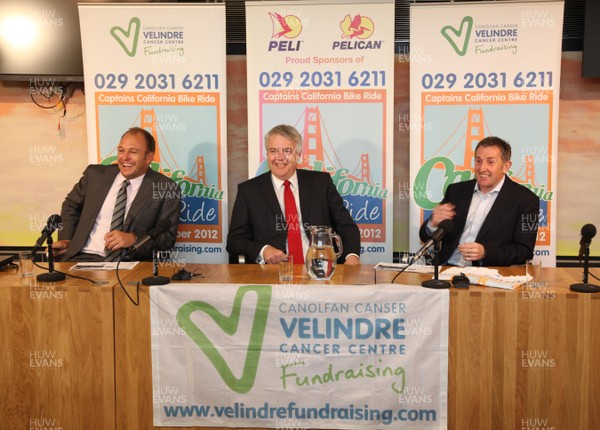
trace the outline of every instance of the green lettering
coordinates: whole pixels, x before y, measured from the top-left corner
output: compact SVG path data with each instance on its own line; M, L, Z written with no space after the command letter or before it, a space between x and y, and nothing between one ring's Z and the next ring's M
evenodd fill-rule
M459 171L454 171L455 166L453 161L446 157L440 157L430 158L422 165L416 177L413 191L414 199L418 206L427 210L431 210L440 202L435 202L431 200L427 191L429 179L431 174L438 163L441 163L444 170L444 180L443 191L444 193L448 185L457 182L470 179L472 175L471 170Z

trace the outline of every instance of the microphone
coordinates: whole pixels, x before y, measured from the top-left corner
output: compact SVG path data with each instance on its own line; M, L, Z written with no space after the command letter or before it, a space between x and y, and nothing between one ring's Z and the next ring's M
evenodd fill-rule
M591 243L591 239L595 236L597 232L596 227L592 224L585 224L581 229L581 235L580 244L579 257L580 261L584 255L585 249L589 247Z
M449 219L445 219L439 223L438 228L431 237L421 248L414 256L413 261L415 261L422 257L431 246L438 243L445 235L453 231L454 226L453 221Z
M48 246L48 273L38 274L35 278L41 282L56 282L66 280L66 276L63 272L54 271L54 261L52 245L52 235L57 229L62 227L62 220L61 216L57 214L53 214L48 219L47 224L42 231L40 236L32 249L32 254L35 262L35 254L43 245L47 240Z
M452 220L447 219L440 222L437 229L430 238L417 253L413 261L415 261L419 258L433 245L437 245L443 236L453 231L454 225ZM445 280L438 280L439 263L438 250L437 248L433 258L434 270L434 279L423 281L422 286L426 288L439 289L450 288L450 282Z
M581 283L572 284L569 290L585 293L595 293L600 292L600 286L588 283L589 265L589 247L591 243L591 239L596 235L596 227L592 224L587 224L582 227L581 232L579 259L583 261L583 279Z
M62 226L62 220L61 216L57 214L54 214L49 217L47 221L47 225L42 229L41 235L36 242L32 250L32 254L34 254L42 247L45 242L54 232L58 228Z
M160 235L168 230L171 226L171 221L168 219L164 219L159 221L156 226L152 229L139 241L128 250L127 255L131 254L139 249L143 245L149 241L154 239Z

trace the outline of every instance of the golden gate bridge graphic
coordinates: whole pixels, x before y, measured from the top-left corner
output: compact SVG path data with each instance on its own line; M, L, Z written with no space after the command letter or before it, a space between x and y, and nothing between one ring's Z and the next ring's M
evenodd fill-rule
M336 152L318 107L306 107L302 113L294 126L301 132L303 139L302 157L298 165L299 168L312 169L316 162L320 161L334 168L334 171L341 169L343 166ZM370 184L375 184L372 178L368 153L361 153L360 158L357 165L352 172L346 175L348 178ZM302 127L298 126L303 123Z
M156 142L156 148L153 163L158 164L161 172L172 172L180 169L168 145L159 123L154 109L141 109L139 114L132 123L131 127L137 126L146 130L151 133ZM202 184L208 186L207 182L204 156L197 155L192 171L184 176L184 180L194 183ZM107 157L116 155L118 144L110 151Z
M469 108L467 112L456 127L447 138L431 156L431 158L439 155L446 156L451 153L464 141L465 145L464 157L462 161L462 165L455 165L456 170L474 170L474 150L478 142L487 136L491 135L489 128L485 120L485 116L482 108ZM527 155L522 163L518 172L512 172L511 179L518 183L536 185L535 174L534 155ZM466 130L462 135L457 135L462 128L466 121ZM438 163L435 168L442 168ZM448 150L444 149L449 146Z

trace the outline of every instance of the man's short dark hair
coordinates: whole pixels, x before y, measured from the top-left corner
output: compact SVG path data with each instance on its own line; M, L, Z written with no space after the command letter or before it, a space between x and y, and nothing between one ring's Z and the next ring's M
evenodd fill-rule
M132 127L127 130L121 137L121 139L128 134L139 135L143 136L146 143L147 149L149 153L154 153L156 149L156 142L152 134L145 129L138 127Z
M498 137L494 136L488 136L483 139L476 145L475 152L476 153L479 147L497 147L500 149L502 162L506 162L511 160L512 151L510 144L504 140Z

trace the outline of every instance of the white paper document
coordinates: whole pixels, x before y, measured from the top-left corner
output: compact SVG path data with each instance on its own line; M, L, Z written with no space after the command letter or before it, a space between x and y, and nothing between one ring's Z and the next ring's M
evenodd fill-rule
M505 289L513 289L527 282L528 280L526 275L514 276L503 276L499 274L498 270L484 267L477 267L473 266L465 267L457 267L451 267L440 272L439 279L444 280L450 280L455 276L462 274L466 275L469 278L470 284Z
M76 264L69 269L71 271L101 271L116 270L118 262L81 262ZM119 266L119 270L131 270L140 262L136 261L131 262L120 262Z
M374 270L399 271L400 271L408 265L405 263L387 263L381 262L374 265ZM428 265L418 264L414 264L406 269L405 272L410 273L434 273L434 266Z

